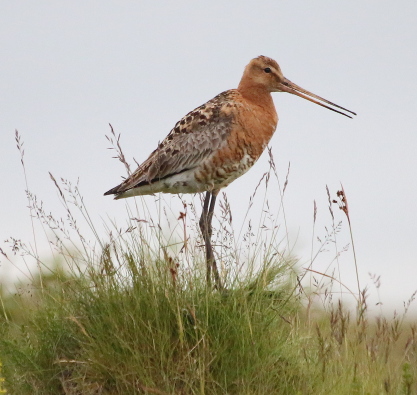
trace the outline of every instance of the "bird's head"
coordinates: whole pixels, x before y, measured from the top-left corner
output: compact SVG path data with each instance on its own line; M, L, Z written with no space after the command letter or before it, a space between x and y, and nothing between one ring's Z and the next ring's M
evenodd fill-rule
M252 59L246 67L240 84L238 89L247 89L248 87L259 88L266 90L269 92L285 92L293 94L336 112L351 118L351 116L341 111L335 109L334 107L354 115L357 114L304 89L285 78L277 62L274 60L265 56L259 56L259 57Z

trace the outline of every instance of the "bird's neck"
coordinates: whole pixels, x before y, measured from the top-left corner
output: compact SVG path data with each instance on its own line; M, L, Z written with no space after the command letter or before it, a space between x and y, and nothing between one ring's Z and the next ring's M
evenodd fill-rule
M253 81L242 80L239 85L237 89L245 100L249 103L258 107L262 108L270 118L276 126L278 119L277 113L275 107L271 94L264 86L258 85L251 83Z
M243 97L245 99L256 104L273 113L275 112L275 108L271 94L265 87L261 85L255 84L251 81L245 80L243 78L238 87L238 90Z

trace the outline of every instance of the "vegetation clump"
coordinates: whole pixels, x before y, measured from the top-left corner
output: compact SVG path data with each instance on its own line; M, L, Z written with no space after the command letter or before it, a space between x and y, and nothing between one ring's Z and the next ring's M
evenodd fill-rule
M263 177L250 199L248 211L256 205L255 198L261 186L265 187L258 227L245 215L246 229L235 236L230 205L225 194L220 199L221 213L217 216L213 242L219 263L224 289L216 289L206 283L202 236L197 233L195 203L178 198L181 204L180 213L156 200L156 214L139 198L133 207L126 205L129 221L125 227L108 226L104 238L91 220L77 185L51 177L59 192L65 213L64 220L46 212L42 203L26 189L32 218L38 219L51 247L52 264L39 258L34 229L34 249L14 237L8 240L11 250L29 265L31 258L35 265L27 281L18 285L16 293L1 291L0 340L1 373L5 379L5 389L0 385L0 393L25 394L286 394L417 394L417 323L407 316L415 294L404 305L403 315L396 314L390 319L370 316L367 291L360 289L358 276L358 292L348 292L355 301L355 311L342 303L344 285L338 275L339 256L348 248L338 249L336 241L341 229L331 208L332 225L320 241L317 253L312 253L306 269L302 272L291 257L288 240L280 239L281 223L286 224L282 201L288 182L288 173L283 188L278 188L281 199L276 216L272 215L266 193L272 178L278 175L270 152L270 169ZM317 256L330 246L336 246L331 263L337 266L320 272L315 265ZM346 194L342 188L334 201L346 215L352 237ZM7 261L12 262L5 250L0 249L1 256ZM380 277L371 276L376 288L380 287ZM16 140L23 159L22 143L17 133ZM88 236L81 229L81 219L87 226ZM314 205L314 224L318 211ZM311 274L310 284L304 277ZM329 206L333 202L328 191Z

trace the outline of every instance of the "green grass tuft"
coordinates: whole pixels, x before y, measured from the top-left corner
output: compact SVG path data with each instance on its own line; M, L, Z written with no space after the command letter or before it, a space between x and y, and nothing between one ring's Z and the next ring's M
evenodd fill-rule
M266 275L262 272L256 277L222 293L207 289L206 284L195 277L174 282L170 270L160 270L167 267L167 262L161 261L148 269L145 276L129 271L123 274L125 281L121 282L109 260L106 265L114 274L95 273L90 278L72 277L60 282L60 287L46 288L37 295L38 300L17 323L11 319L3 322L0 344L9 390L13 393L25 394L92 393L114 394L159 393L237 393L297 393L297 389L308 388L309 379L297 357L297 352L291 339L291 326L285 317L295 314L299 307L292 302L284 303L290 289L285 284L269 287L284 273L279 261L270 270L275 275ZM25 300L20 297L20 308L25 308ZM133 260L129 255L125 262ZM46 277L42 283L50 283Z

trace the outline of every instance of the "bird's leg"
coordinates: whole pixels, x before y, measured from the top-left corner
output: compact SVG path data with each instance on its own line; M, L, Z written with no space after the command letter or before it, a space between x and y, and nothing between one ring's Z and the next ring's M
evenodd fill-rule
M211 244L212 228L212 219L217 195L217 191L213 192L208 191L206 194L203 207L203 211L199 222L200 228L202 232L204 238L206 251L207 275L207 282L210 286L211 282L211 273L213 269L217 289L222 289L222 285L214 256L213 249Z
M223 288L220 277L216 262L215 260L211 243L212 229L212 220L214 212L214 209L218 192L219 191L211 192L211 199L208 213L207 214L207 227L208 241L210 256L206 251L207 265L211 264L213 270L216 286L220 291Z
M205 244L206 258L207 269L206 273L207 283L210 287L211 283L212 261L214 260L214 256L212 251L211 238L212 228L211 223L209 227L208 215L212 194L210 191L207 191L205 197L202 213L199 223L200 227L204 240Z

